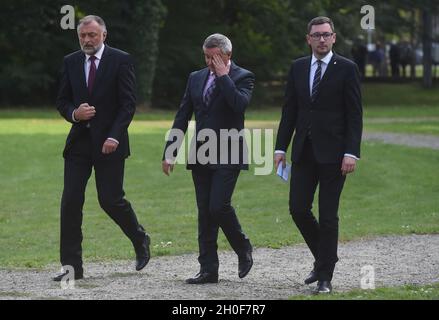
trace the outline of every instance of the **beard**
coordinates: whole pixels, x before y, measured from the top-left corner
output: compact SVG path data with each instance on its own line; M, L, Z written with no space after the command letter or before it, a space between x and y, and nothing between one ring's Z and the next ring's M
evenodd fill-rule
M97 46L89 45L81 45L81 49L85 54L89 55L93 55L97 52L99 51L102 46L102 44Z

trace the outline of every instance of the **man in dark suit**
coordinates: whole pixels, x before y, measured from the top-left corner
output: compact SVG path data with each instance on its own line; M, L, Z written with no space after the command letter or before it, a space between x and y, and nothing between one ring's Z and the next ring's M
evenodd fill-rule
M172 128L184 136L191 118L195 113L196 129L195 144L196 159L189 158L187 169L191 170L196 193L198 212L198 234L200 271L195 277L185 280L190 284L217 283L219 263L217 252L217 239L220 226L231 246L238 256L238 274L240 278L246 277L253 264L252 253L252 247L249 240L242 230L234 209L231 205L231 198L241 169L248 169L248 163L245 154L245 142L242 135L234 135L224 138L220 132L231 130L240 131L244 129L244 115L246 108L249 103L254 85L254 75L231 61L232 45L228 38L220 34L213 34L206 39L203 46L204 55L207 67L203 69L190 74L185 92ZM167 175L173 170L175 156L178 147L171 149L175 142L169 140L166 145L162 165L163 172ZM206 153L200 152L207 145L213 146ZM225 141L227 150L221 148ZM201 132L211 133L205 136Z
M133 64L129 54L104 44L107 32L104 21L99 16L87 16L80 20L77 28L81 50L73 53L65 57L57 101L57 108L62 116L72 125L63 154L65 159L64 180L64 187L61 204L61 228L60 251L61 265L73 267L75 280L83 278L82 253L82 234L81 230L85 188L94 167L99 204L103 209L119 226L132 243L136 254L136 270L141 270L148 263L150 256L149 247L150 239L143 228L138 222L130 203L124 198L123 183L125 159L130 155L127 129L134 115L136 101L135 88L136 84ZM53 279L59 282L69 272L65 271Z
M295 60L290 69L286 91L286 99L283 109L276 142L275 161L276 168L280 165L285 166L286 152L294 132L291 161L293 162L291 176L290 199L290 213L309 247L315 259L314 268L305 281L308 284L318 281L316 293L328 293L332 291L331 282L335 265L338 260L337 254L338 236L338 209L340 197L347 173L354 172L356 162L360 156L360 146L362 131L362 109L359 71L354 63L332 52L332 47L336 39L333 22L328 17L318 17L311 20L308 26L307 41L312 50L313 55ZM319 185L319 221L316 220L311 211L313 200L317 185Z

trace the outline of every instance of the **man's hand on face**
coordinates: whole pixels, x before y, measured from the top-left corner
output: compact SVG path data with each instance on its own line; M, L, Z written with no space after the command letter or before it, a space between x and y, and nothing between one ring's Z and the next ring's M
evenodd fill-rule
M217 54L213 56L213 60L212 62L215 69L215 72L218 77L220 77L229 73L230 67L230 65L226 65L220 55Z

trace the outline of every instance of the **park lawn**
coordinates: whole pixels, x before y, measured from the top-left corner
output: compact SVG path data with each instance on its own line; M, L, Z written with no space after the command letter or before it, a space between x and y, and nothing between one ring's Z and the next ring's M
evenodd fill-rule
M394 106L379 105L369 106L365 105L363 110L364 114L364 123L367 124L369 119L373 121L377 118L384 118L390 122L394 119L409 119L423 118L418 120L435 122L439 121L439 95L437 106L432 105L418 106L406 106L408 105ZM49 121L52 120L60 120L60 115L56 110L44 108L39 110L27 109L16 110L12 109L0 110L0 120L8 119L13 120L26 119L32 121L36 119ZM246 120L253 121L257 121L274 123L276 128L279 123L281 115L281 107L275 107L260 109L255 109L250 106L246 113ZM172 123L175 116L176 110L164 110L150 109L147 112L140 110L134 116L134 121L155 121L162 122L164 121Z
M2 147L0 161L0 244L1 250L0 267L39 267L58 261L59 239L59 208L63 179L63 161L61 154L69 124L61 119L0 119L0 143ZM358 171L347 180L340 207L340 241L379 235L439 232L439 206L437 176L439 165L439 152L426 149L387 145L374 142L364 142ZM132 156L126 163L125 190L136 211L140 221L152 236L152 256L197 252L197 218L193 186L190 174L183 165L178 165L171 177L165 177L161 171L161 158L165 132L172 122L168 121L134 121L130 128ZM252 169L241 173L233 201L244 230L256 247L279 247L303 242L288 213L288 186L273 175L255 176ZM87 191L83 226L84 240L83 244L85 261L97 261L119 259L132 259L134 255L131 245L119 229L99 207L96 196L94 178L91 178ZM219 242L219 250L231 250L221 232Z
M423 73L423 65L421 64L415 66L415 74L416 78L421 79L422 79ZM373 68L372 64L367 64L366 67L366 76L368 77L372 77L373 75ZM436 69L436 74L439 74L439 67L437 66L433 66L432 70L433 76L435 73L435 67ZM410 75L410 66L406 66L406 74L408 78ZM391 72L391 68L389 63L388 68L388 74L389 76ZM401 74L401 78L402 76L402 70L400 70Z
M309 296L302 295L289 297L292 300L439 300L439 283L435 283L430 285L410 285L395 287L388 287L378 288L371 290L366 290L356 289L351 291L340 293L335 293L328 295L313 295Z
M381 132L403 133L408 134L420 134L435 135L439 136L439 117L436 121L432 121L424 120L426 121L407 122L373 123L366 121L364 125L364 130L368 132L370 131Z
M418 83L379 83L367 82L362 84L362 93L365 118L373 118L392 117L401 118L424 117L439 117L439 84L435 84L434 89L425 89ZM263 106L262 109L256 96L252 101L246 112L246 119L250 120L269 121L280 121L283 92L283 86L276 87L279 103L271 105L271 107ZM0 110L0 119L59 119L59 115L56 111L54 106L49 108L46 106L38 109L31 109L24 107L18 107ZM142 110L140 107L135 116L134 120L164 120L173 121L178 104L173 110L167 110L155 109Z

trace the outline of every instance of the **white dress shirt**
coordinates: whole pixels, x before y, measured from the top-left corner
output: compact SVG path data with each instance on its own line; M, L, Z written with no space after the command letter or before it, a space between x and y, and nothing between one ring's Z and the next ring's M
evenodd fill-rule
M313 55L312 54L311 64L309 77L310 89L310 97L312 94L312 90L315 73L317 69L318 65L317 61L319 60ZM322 61L321 66L322 70L321 71L321 79L322 79L330 61L333 55L333 51L330 51L323 59L319 59Z
M84 64L84 70L86 78L86 83L88 87L88 80L91 63L90 58L91 56L86 54L86 58ZM101 60L105 45L103 43L102 47L93 55L97 58L95 60L96 71L98 70L99 64Z

